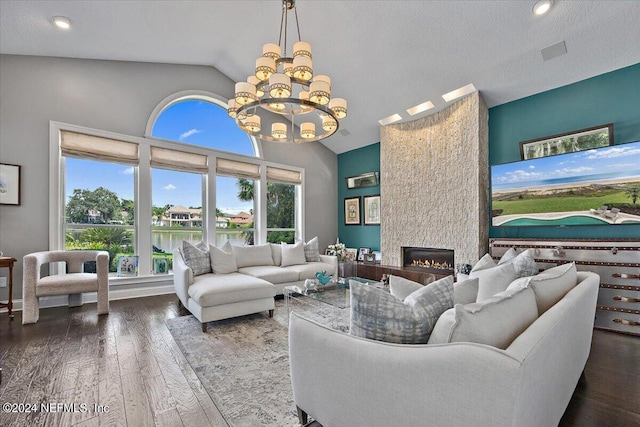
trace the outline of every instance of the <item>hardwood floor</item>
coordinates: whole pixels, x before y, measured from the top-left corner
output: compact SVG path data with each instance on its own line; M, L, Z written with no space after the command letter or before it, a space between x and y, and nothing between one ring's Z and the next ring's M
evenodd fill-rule
M0 314L0 366L4 369L0 393L0 403L49 404L57 412L8 413L0 412L0 426L228 426L182 354L166 326L165 320L181 315L174 295L112 301L110 315L97 317L94 303L78 308L61 307L41 310L39 323L33 325L21 326L21 313L17 312L14 322L9 322L6 314ZM586 370L586 380L580 383L561 422L560 426L640 426L640 338L595 330L592 351ZM76 404L76 412L64 411L55 404ZM86 412L80 404L87 405Z

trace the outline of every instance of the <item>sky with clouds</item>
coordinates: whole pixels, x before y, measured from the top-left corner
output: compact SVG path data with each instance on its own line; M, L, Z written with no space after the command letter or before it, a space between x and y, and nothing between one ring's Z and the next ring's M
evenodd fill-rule
M492 166L491 171L492 186L497 189L520 188L525 184L538 185L543 181L558 179L579 178L594 176L594 181L599 174L602 179L612 179L616 177L640 176L640 142L624 144L579 152L546 157Z

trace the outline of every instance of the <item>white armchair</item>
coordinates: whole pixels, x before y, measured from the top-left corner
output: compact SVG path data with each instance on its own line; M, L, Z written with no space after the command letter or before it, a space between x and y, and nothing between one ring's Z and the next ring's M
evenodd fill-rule
M39 318L39 297L46 296L69 294L70 304L76 294L78 295L85 292L97 292L97 314L107 314L109 310L108 282L109 264L109 254L105 251L86 250L68 251L61 250L37 252L24 256L23 261L23 309L22 324L36 323ZM41 267L46 264L54 262L66 262L66 273L41 277ZM86 261L96 261L96 273L83 273L83 266Z

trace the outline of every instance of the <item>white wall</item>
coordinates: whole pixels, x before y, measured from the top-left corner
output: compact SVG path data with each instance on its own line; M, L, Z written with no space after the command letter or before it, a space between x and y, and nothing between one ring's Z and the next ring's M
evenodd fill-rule
M29 253L48 249L49 175L48 164L49 124L51 120L142 137L150 114L159 102L169 95L184 90L206 90L227 98L233 95L234 82L212 67L198 66L5 55L0 55L0 162L22 165L22 206L0 205L0 251L19 260L14 271L14 299L21 298L22 257ZM263 148L265 160L306 168L305 231L307 239L318 235L321 249L335 240L337 233L337 155L318 143L295 146L275 145L265 142ZM7 289L0 287L0 301L7 298Z

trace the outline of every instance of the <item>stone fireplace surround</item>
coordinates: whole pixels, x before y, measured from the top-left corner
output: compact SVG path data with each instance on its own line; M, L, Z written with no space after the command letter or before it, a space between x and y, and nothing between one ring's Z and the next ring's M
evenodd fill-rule
M382 265L402 266L401 246L448 248L455 250L456 259L466 262L478 259L488 251L488 202L489 198L488 167L488 110L480 94L476 92L461 99L440 112L414 121L381 127L380 150L381 236Z

